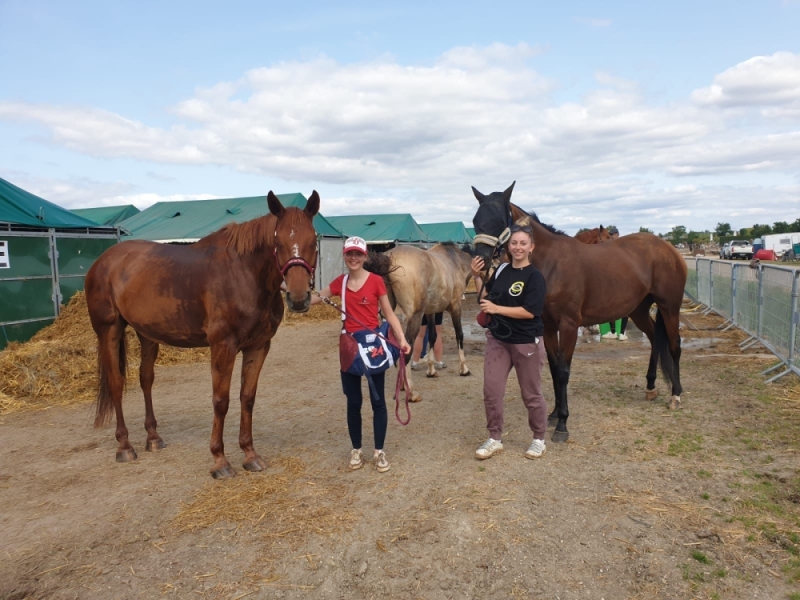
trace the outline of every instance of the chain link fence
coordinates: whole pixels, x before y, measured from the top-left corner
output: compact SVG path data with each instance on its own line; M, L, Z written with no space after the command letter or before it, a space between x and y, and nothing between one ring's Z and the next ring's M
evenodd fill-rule
M800 376L800 352L797 329L800 318L798 314L798 298L800 270L783 266L739 264L713 259L687 257L688 275L685 290L686 295L695 301L706 306L708 312L714 312L726 319L725 328L735 326L750 336L739 345L743 350L760 343L776 356L780 362L764 371L765 375L779 371L770 377L769 383L793 371Z

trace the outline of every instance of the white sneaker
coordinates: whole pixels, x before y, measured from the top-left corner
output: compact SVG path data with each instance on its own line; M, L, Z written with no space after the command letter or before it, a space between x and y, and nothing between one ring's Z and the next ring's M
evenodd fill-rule
M545 441L540 439L534 439L525 454L525 457L528 458L533 459L541 457L546 451Z
M349 463L349 468L352 470L357 470L363 467L363 455L361 449L353 449L351 452L351 457Z
M628 340L628 336L625 334L621 333L620 335L619 333L617 339L620 341L626 341Z
M421 361L417 362L412 361L410 365L411 370L416 371L420 370L424 367L421 366Z
M384 451L380 450L375 457L376 470L381 473L388 471L390 468L390 464L389 464Z
M447 367L446 363L444 361L434 362L434 367L439 370L446 369Z
M609 331L601 336L601 339L617 339L617 334Z
M480 446L476 452L476 458L480 460L484 460L503 450L503 446L501 441L490 438Z

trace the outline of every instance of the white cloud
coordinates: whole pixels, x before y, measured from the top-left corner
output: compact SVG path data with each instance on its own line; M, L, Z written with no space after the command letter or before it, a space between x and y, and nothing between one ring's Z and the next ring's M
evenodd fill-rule
M540 75L529 63L542 49L523 44L451 49L429 65L403 65L389 57L369 63L341 64L328 58L280 63L246 72L240 79L202 89L170 109L174 124L159 128L97 108L0 102L0 118L35 122L46 130L50 143L101 159L130 158L153 164L152 172L168 178L170 165L213 165L295 182L315 182L323 197L323 213L412 212L421 221L452 219L471 220L475 207L468 185L490 192L518 181L514 197L523 206L536 209L544 219L564 228L606 221L624 227L625 222L656 228L681 215L688 227L714 226L721 207L747 216L748 206L762 206L780 197L783 211L796 209L798 187L777 187L800 173L800 131L787 120L800 114L800 56L786 52L747 60L719 74L684 101L656 105L636 83L603 71L596 73L594 87L579 100L557 103L552 97L559 84ZM149 200L139 188L102 198ZM755 177L744 185L729 177Z

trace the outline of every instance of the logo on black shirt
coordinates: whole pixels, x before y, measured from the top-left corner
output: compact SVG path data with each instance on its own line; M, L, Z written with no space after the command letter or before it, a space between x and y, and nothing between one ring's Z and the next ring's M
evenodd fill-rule
M513 283L509 289L509 294L515 297L520 296L522 292L524 287L524 282L518 281Z

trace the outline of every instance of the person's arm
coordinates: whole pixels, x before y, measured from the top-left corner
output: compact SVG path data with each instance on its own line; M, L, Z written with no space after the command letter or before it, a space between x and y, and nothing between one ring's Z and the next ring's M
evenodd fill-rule
M481 276L485 264L483 259L477 256L473 258L471 265L471 269L477 291L481 294L479 301L485 297L488 291L484 285Z
M411 348L406 338L399 320L393 310L387 294L384 294L379 297L379 302L382 313L391 326L396 336L400 343L401 349L404 354L407 354L411 352Z
M482 310L488 314L495 314L516 319L533 319L535 315L531 313L523 307L510 307L498 305L490 301L483 299L480 304Z

